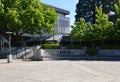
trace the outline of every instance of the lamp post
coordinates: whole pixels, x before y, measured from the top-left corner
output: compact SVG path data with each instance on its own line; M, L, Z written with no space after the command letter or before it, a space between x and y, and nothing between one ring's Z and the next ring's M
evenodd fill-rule
M53 30L53 43L55 43L55 36L54 38L55 33L55 31L54 33L55 29L51 29Z
M12 58L11 49L11 36L12 32L6 32L9 36L9 55L7 57L7 62L10 63L12 62Z
M0 33L0 51L1 54L0 57L1 55L0 59L2 56L2 35Z

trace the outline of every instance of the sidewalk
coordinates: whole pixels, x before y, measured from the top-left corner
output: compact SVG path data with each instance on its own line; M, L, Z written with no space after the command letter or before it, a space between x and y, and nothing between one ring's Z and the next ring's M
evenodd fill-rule
M14 60L13 63L7 63L7 60L3 59L5 60L0 60L0 82L120 82L120 69L119 71L120 66L120 62L116 62L98 61L30 61Z
M15 59L14 61L14 58L12 63L8 63L7 60L8 59L0 59L0 64L11 64L16 63L25 62L21 59Z

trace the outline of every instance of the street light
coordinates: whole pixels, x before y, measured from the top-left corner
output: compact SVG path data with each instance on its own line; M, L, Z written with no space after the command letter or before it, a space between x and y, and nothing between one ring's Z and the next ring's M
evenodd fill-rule
M55 43L55 36L54 38L55 33L55 29L52 29L53 33L53 43Z
M11 49L11 36L12 32L6 32L9 36L9 55L7 57L7 62L10 63L12 62L12 58Z

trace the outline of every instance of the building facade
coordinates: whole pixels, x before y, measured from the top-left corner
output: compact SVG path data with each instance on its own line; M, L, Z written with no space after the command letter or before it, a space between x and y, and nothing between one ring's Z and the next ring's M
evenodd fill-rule
M60 8L54 7L52 8L56 8L55 9L58 14L57 21L56 22L55 33L61 35L68 35L68 34L70 31L70 18L66 17L66 16L70 14L70 12L66 10Z

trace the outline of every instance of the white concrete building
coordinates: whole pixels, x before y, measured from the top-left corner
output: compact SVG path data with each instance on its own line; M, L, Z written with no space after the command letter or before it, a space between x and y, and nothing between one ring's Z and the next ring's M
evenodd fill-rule
M56 23L55 33L61 35L67 35L70 31L70 18L66 17L66 16L70 14L70 12L66 10L60 8L54 7L56 11L58 14L57 25Z

